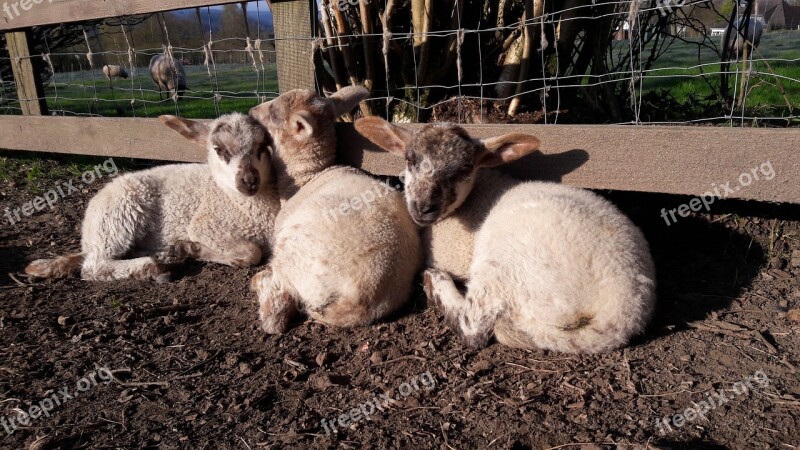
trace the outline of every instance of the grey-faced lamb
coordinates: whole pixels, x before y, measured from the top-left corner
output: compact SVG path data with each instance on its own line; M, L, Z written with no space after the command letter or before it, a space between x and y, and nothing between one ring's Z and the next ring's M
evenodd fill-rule
M188 258L240 267L255 266L269 250L269 240L280 205L268 153L272 142L270 137L252 117L240 114L231 114L219 118L209 125L172 116L161 116L162 123L185 137L207 148L208 164L168 165L120 176L100 190L89 202L82 227L82 253L35 261L25 269L28 274L41 278L58 278L80 273L84 279L102 281L131 278L169 281L171 265Z
M377 145L408 160L405 175L407 205L415 222L428 227L423 245L429 253L428 269L422 278L428 299L441 307L449 324L469 347L485 347L493 334L501 344L522 348L540 348L569 353L598 353L621 347L645 328L655 304L655 269L645 238L639 229L611 203L589 191L547 182L522 182L488 168L510 162L538 150L539 140L528 134L516 133L483 140L474 139L458 125L425 126L414 133L375 117L357 120L355 128ZM456 285L454 278L467 282L465 295Z
M152 57L149 66L151 76L158 89L160 98L162 91L170 92L174 100L180 100L187 89L186 75L184 67L180 60L175 58L171 58L164 54L157 54Z
M258 293L260 321L267 333L280 333L286 330L293 316L302 310L312 318L329 325L347 327L369 324L394 312L408 300L413 286L413 279L423 261L418 230L411 220L400 193L359 170L335 164L336 137L334 123L336 118L352 110L369 93L363 87L343 88L326 100L310 90L293 90L250 111L268 130L275 140L273 159L282 204L281 212L276 220L273 257L267 269L253 277L252 288Z
M128 79L129 75L127 71L124 67L117 65L104 65L102 69L104 75L109 81L113 78L117 78Z

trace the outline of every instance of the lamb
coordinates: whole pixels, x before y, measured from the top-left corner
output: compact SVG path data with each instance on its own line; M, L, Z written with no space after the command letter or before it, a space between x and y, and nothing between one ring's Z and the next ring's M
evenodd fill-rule
M124 67L117 65L104 65L102 69L104 75L109 81L113 78L119 78L128 79L129 75L127 71Z
M172 116L161 116L162 123L189 139L208 148L208 164L168 165L120 176L107 185L89 202L82 228L82 252L52 259L36 260L26 268L26 273L39 278L59 278L80 273L85 280L104 281L123 279L152 279L159 282L169 281L173 265L190 258L238 267L255 266L269 250L269 240L280 205L268 153L272 144L271 138L252 117L235 113L218 118L209 125Z
M185 68L179 60L167 56L163 54L157 54L152 57L149 66L152 79L158 88L159 96L161 99L161 91L169 91L175 100L180 100L187 89Z
M411 220L400 193L356 169L334 164L336 142L334 119L352 110L369 93L362 87L346 87L327 99L318 97L313 91L293 90L250 111L267 129L276 141L273 159L282 206L276 222L272 260L266 269L254 277L251 284L259 299L259 316L264 332L275 334L285 332L294 316L302 310L311 318L328 325L343 327L365 325L386 317L405 303L410 296L414 277L423 262L418 230Z
M517 133L482 140L472 139L464 129L454 125L426 126L413 133L374 116L355 122L360 133L387 151L406 158L406 202L415 223L428 227L422 242L428 253L428 268L422 278L428 300L439 305L451 327L469 347L484 348L493 334L501 344L524 349L540 348L569 353L599 353L622 347L645 328L654 308L655 271L646 240L640 230L611 203L588 191L547 182L521 182L494 170L478 170L511 162L537 150L540 142L532 135ZM467 282L466 295L456 286L454 279Z

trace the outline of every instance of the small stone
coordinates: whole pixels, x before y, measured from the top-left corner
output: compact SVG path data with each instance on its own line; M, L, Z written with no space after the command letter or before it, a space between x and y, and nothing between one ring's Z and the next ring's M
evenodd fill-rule
M327 361L328 361L329 355L327 352L323 351L316 356L315 361L318 366L324 366Z
M789 310L786 315L786 318L791 321L796 322L800 322L800 309L794 308L796 309Z
M470 372L474 375L479 375L482 373L487 371L492 368L492 363L488 360L480 360L469 367L468 373Z
M252 373L252 367L249 363L243 362L239 364L239 369L240 373L244 375L248 375Z
M70 325L74 323L74 319L68 316L59 316L57 320L58 324L61 326L66 326Z
M309 379L310 383L313 388L319 390L324 390L332 386L335 384L331 378L328 374L314 374Z
M787 279L792 277L791 274L779 269L774 269L770 271L770 274L779 279Z
M383 362L383 356L381 352L380 351L376 351L371 354L371 355L369 359L374 364L378 364L382 362Z

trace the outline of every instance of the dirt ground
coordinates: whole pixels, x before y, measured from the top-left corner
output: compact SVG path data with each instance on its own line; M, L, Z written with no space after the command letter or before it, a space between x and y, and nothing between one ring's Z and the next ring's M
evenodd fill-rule
M306 320L282 336L265 336L257 326L254 297L248 290L248 279L258 271L194 264L172 284L132 282L89 283L76 279L31 283L19 274L30 260L78 250L82 214L89 198L102 184L96 182L59 201L55 206L12 225L3 214L0 232L0 448L161 449L350 448L390 449L701 448L793 449L800 445L800 317L800 209L742 202L720 202L712 206L714 213L685 218L667 227L659 212L689 201L683 197L603 192L633 218L648 236L658 268L659 297L657 313L646 334L624 349L596 357L513 350L494 344L481 351L466 350L442 323L442 316L417 295L402 314L383 324L351 330L330 329ZM68 178L62 157L40 161L31 177L32 160L12 153L0 153L13 166L0 181L0 212L18 207ZM21 426L18 413L55 396L60 400L51 410ZM4 428L10 418L19 427L10 436ZM105 382L108 369L115 380Z

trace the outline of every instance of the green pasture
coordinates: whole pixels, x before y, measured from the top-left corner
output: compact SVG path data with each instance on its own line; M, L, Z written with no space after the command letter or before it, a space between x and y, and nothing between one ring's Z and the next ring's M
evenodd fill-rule
M189 118L213 118L220 114L236 111L246 111L260 103L260 97L272 98L277 95L278 87L276 66L270 63L264 71L256 72L251 65L217 65L216 69L212 68L210 77L205 66L185 66L188 89L183 99L176 103L165 94L159 95L146 67L137 68L136 76L126 79L116 79L109 83L100 70L58 73L45 89L49 111L59 113L63 110L67 115L82 114L93 114L109 117L156 117L163 114L177 114ZM219 92L218 102L214 98L214 92Z
M761 114L770 113L782 116L790 115L790 110L800 109L800 31L778 30L764 33L759 46L754 52L751 70L746 91L746 108L756 110ZM721 66L718 55L711 49L699 46L694 41L684 42L676 41L654 64L653 68L644 76L642 87L644 92L665 91L680 103L706 98L719 89ZM731 93L736 92L737 98L741 95L740 84L744 63L732 63L729 70L738 74L732 74L729 86ZM625 42L619 42L615 51L624 50Z

